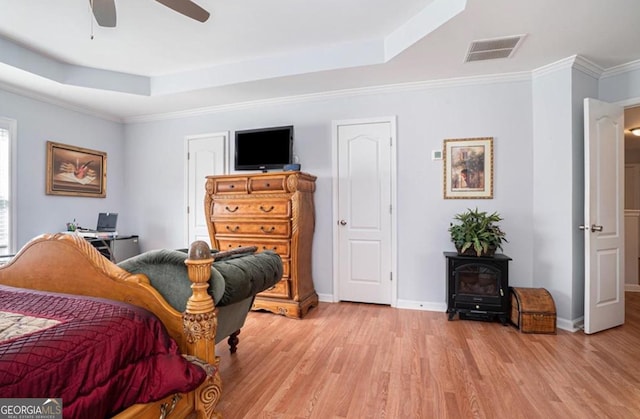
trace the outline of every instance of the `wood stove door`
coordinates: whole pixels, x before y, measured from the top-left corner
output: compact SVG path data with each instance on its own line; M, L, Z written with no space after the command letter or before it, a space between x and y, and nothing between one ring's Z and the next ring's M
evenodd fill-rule
M501 271L490 265L473 263L460 266L454 270L454 280L455 300L456 306L460 303L471 303L475 305L480 305L480 309L488 309L496 307L500 307L503 293Z

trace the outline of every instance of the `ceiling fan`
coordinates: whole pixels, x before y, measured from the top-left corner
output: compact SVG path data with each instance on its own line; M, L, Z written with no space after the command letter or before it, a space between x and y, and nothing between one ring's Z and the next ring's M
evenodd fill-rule
M195 3L190 0L155 0L175 11L200 22L204 22L209 18L210 13ZM115 0L89 0L89 2L98 25L105 27L116 27L116 15Z

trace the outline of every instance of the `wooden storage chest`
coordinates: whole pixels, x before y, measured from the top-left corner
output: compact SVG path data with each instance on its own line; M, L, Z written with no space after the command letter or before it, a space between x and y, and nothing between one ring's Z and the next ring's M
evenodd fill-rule
M543 288L531 288L511 287L511 321L522 333L539 333L556 334L556 310L554 301L549 291Z

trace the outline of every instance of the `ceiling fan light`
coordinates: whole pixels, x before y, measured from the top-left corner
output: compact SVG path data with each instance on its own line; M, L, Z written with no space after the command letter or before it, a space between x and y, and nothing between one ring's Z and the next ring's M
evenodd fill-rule
M640 136L640 127L635 127L637 128L631 128L630 131L634 136Z

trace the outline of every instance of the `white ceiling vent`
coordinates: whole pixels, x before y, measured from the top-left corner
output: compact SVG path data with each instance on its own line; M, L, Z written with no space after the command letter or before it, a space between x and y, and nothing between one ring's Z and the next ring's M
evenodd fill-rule
M473 41L470 46L466 57L465 62L477 61L502 58L508 58L512 57L515 51L526 35L516 35L507 37Z

